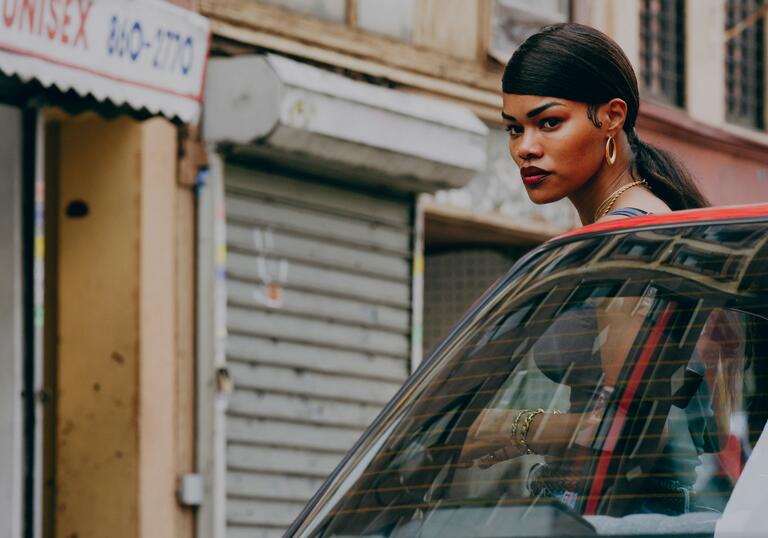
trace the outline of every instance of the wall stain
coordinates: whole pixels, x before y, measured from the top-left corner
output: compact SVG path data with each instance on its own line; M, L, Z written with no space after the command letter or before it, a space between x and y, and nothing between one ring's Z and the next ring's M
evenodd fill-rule
M62 429L62 434L65 435L69 434L75 431L76 429L75 423L71 420L67 420L64 425Z

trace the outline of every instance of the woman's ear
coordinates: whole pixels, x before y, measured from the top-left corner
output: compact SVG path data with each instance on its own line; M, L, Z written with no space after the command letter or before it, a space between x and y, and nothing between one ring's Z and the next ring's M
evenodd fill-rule
M625 101L619 98L614 98L603 106L603 110L605 115L605 125L608 131L612 133L616 133L622 129L627 116L627 105Z

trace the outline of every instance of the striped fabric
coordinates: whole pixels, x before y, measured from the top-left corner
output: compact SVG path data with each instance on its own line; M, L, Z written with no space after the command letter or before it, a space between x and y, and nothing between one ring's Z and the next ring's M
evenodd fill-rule
M613 216L624 216L629 217L645 215L651 214L641 209L629 207L625 208L621 208L610 212L608 215Z

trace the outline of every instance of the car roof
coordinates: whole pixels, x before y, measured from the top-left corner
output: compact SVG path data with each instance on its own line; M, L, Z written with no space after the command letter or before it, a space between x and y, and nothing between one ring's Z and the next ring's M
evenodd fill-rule
M550 241L556 241L567 238L572 240L575 236L645 227L729 220L751 219L763 217L768 217L768 203L735 206L713 207L670 212L656 215L652 214L641 216L615 219L587 225L570 231L555 237Z

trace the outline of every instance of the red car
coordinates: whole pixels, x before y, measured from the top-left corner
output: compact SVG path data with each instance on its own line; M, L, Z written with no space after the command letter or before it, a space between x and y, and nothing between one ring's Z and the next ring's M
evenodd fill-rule
M764 490L768 490L768 315L768 205L699 210L619 220L589 226L554 239L527 255L487 292L401 389L322 487L285 535L293 537L549 537L592 536L767 537Z

